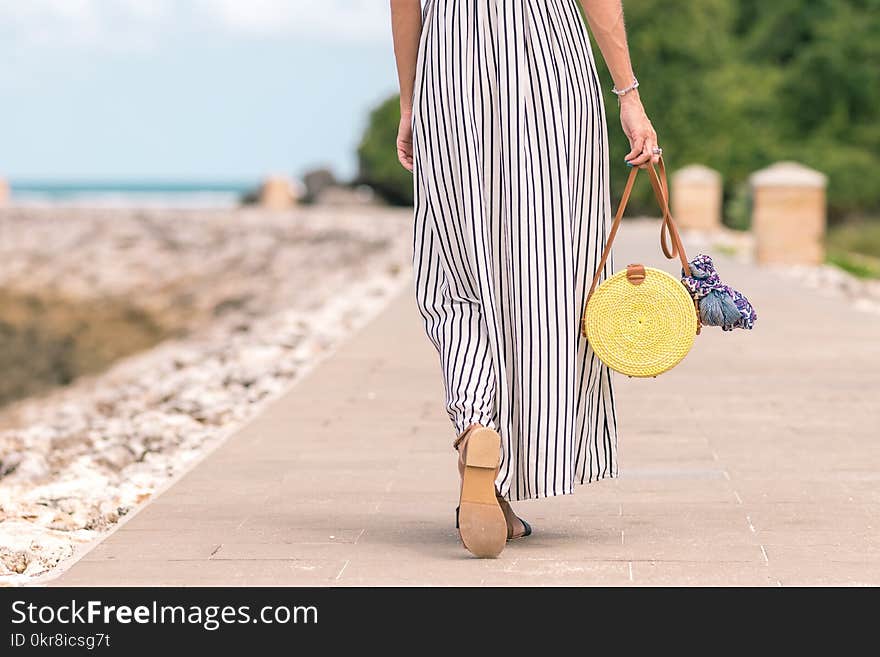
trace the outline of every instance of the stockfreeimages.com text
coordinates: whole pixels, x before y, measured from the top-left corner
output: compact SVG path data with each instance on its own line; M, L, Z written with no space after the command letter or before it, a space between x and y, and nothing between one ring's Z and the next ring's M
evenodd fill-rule
M268 624L316 624L318 620L318 611L316 606L264 606L253 612L250 606L192 605L160 605L156 600L147 605L108 605L99 600L80 602L73 600L68 604L53 605L49 604L39 605L19 600L12 603L12 624L91 624L95 623L114 624L184 624L201 625L205 630L213 631L225 624L261 623Z

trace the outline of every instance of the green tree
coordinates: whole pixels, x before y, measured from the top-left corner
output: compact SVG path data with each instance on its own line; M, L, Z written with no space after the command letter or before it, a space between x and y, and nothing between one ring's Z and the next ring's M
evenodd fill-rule
M778 115L775 125L782 155L801 161L829 175L829 204L834 215L880 210L880 191L876 184L880 169L880 0L813 0L809 3L777 0L773 3L757 3L752 10L756 27L743 36L744 53L748 60L766 68L777 68L783 71L776 99Z

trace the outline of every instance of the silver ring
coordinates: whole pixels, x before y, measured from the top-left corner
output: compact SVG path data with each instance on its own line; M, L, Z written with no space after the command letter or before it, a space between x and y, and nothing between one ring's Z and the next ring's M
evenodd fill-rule
M656 155L662 155L663 151L663 149L659 147L656 147L652 149L652 153Z

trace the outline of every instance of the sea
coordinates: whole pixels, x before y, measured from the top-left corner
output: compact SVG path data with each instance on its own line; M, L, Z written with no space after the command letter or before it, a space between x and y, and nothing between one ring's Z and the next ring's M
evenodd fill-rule
M10 182L11 204L22 206L66 205L94 207L128 207L215 208L234 207L240 204L244 196L258 187L258 181L169 182L157 181L75 181L14 181Z

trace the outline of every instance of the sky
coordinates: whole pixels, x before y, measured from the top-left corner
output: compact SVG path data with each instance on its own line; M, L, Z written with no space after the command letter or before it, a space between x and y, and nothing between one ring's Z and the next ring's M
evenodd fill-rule
M0 178L15 180L170 180L221 181L253 180L270 173L300 175L309 168L328 165L344 178L356 173L355 150L371 107L397 91L387 0L0 0Z

